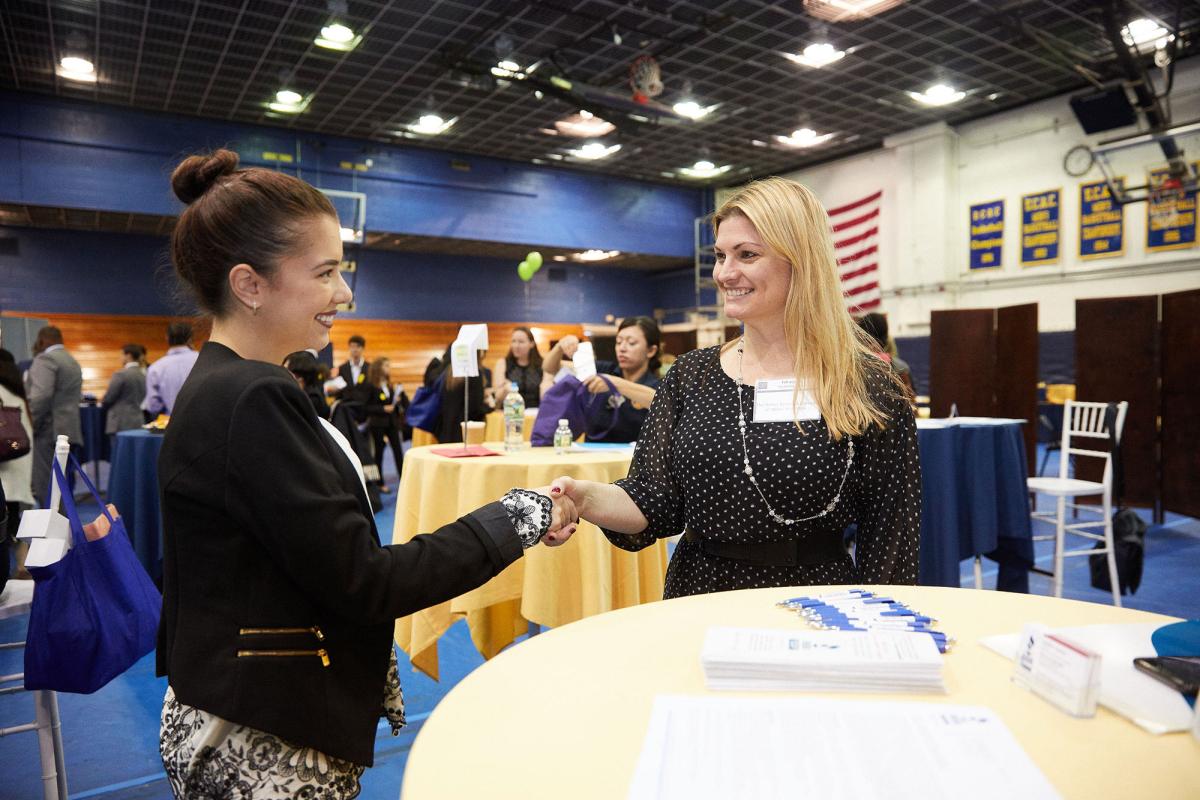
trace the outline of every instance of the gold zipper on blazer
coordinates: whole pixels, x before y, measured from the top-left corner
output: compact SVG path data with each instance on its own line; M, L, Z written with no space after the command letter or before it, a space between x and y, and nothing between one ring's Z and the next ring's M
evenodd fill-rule
M323 667L329 667L331 662L328 652L323 648L312 650L241 650L237 651L237 657L285 657L316 656L320 658Z
M250 635L293 634L299 634L310 633L314 635L318 641L324 641L325 636L319 627L314 625L309 627L283 627L261 628L243 628L239 629L239 635L245 636Z

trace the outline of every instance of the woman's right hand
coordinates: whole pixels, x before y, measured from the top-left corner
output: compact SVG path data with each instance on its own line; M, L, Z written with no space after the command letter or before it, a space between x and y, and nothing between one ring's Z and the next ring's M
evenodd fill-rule
M580 343L578 337L568 334L558 341L557 345L561 350L564 356L568 360L572 360L575 353Z

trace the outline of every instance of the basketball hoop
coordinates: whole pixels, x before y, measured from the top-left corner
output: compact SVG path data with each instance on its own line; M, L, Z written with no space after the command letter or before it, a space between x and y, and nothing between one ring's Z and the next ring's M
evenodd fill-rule
M633 98L636 102L644 104L648 102L650 98L660 95L664 89L661 77L661 70L656 60L651 55L642 55L633 61L630 67L630 85L633 90Z

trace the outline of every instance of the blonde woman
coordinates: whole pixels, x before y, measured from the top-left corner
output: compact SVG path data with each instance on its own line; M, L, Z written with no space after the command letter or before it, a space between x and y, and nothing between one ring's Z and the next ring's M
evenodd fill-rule
M724 296L725 313L744 323L744 336L733 342L680 355L657 392L640 437L629 476L611 485L560 477L551 488L575 501L580 516L601 526L612 543L625 550L640 550L660 538L685 532L666 574L665 597L756 587L848 583L913 584L917 579L921 490L915 422L900 385L845 309L826 212L808 189L792 181L774 178L752 183L732 196L714 215L716 266L714 276ZM854 522L858 527L854 557L843 546L843 531Z

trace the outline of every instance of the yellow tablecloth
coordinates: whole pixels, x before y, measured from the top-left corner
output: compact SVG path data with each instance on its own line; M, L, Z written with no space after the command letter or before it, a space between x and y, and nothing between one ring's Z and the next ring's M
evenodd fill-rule
M479 589L396 621L395 640L409 655L414 666L436 679L438 675L437 640L455 620L466 617L473 641L485 658L491 658L527 630L527 620L554 628L599 613L661 599L668 557L665 541L634 554L613 547L597 528L585 521L567 544L556 548L538 546ZM427 533L483 505L496 500L513 487L539 488L560 475L609 483L627 474L633 450L577 452L557 456L552 448L527 448L521 452L493 457L451 459L433 454L429 448L414 447L406 455L398 497L392 543L405 543L419 533ZM488 447L502 452L501 443L489 442Z

